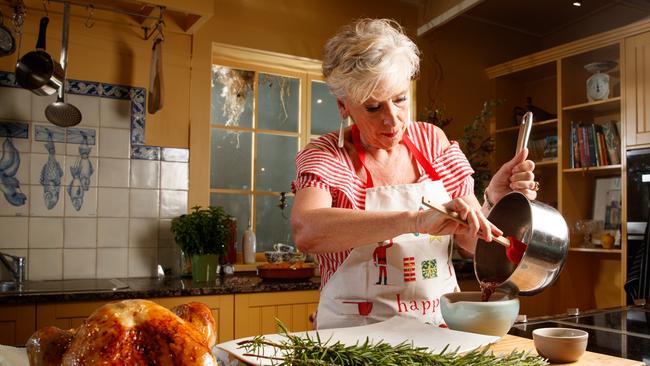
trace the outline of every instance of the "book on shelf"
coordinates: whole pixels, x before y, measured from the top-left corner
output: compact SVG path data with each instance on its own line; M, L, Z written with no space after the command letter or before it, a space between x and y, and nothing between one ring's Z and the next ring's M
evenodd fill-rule
M586 123L572 121L570 127L570 142L569 155L571 168L603 166L620 164L620 138L616 124L617 123L612 121L603 123L590 122Z

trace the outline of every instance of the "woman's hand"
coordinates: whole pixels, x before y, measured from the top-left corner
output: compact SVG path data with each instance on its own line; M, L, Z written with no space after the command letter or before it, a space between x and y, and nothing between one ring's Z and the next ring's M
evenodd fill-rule
M502 232L491 223L487 219L481 212L478 203L469 202L465 197L459 197L448 202L443 205L448 211L457 213L460 219L466 221L468 225L461 224L434 210L420 211L418 214L418 221L416 227L418 231L435 235L459 235L475 239L480 236L483 240L488 241L492 240L493 235L502 235Z
M524 148L511 160L502 165L501 167L492 178L486 190L486 195L491 203L495 203L499 200L506 194L514 190L523 193L528 199L533 200L537 197L537 191L540 185L534 180L535 176L533 172L535 165L533 161L526 159L528 155L528 149Z

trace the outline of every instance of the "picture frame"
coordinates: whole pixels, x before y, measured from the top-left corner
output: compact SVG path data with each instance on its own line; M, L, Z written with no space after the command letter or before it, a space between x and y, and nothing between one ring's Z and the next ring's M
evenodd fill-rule
M621 177L606 177L604 178L597 178L595 184L593 207L593 220L603 222L602 229L615 235L621 229L621 212L622 214L621 203L622 199L621 194ZM593 235L593 244L600 244L600 239L599 235Z

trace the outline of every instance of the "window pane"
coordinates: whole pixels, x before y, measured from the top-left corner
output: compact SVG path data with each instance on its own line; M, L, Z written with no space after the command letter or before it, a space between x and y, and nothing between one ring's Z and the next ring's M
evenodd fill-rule
M282 211L278 206L280 200L279 196L256 196L256 223L257 251L260 252L267 250L273 250L273 244L278 243L282 243L294 245L291 235L291 229L289 220L294 197L287 197L286 203L289 205Z
M254 77L254 72L234 69L216 65L212 65L212 84L211 117L211 124L246 127L252 127L253 87Z
M295 177L295 167L294 160L298 150L298 141L297 137L279 136L259 133L257 137L256 184L256 190L283 192L287 192L291 190L291 182Z
M227 194L211 193L210 196L210 206L222 206L227 213L236 218L237 222L237 239L238 251L242 251L241 244L241 238L247 227L250 214L250 195Z
M251 160L252 132L231 132L224 130L216 129L212 129L211 136L211 188L219 188L242 189L251 190Z
M299 79L260 73L258 84L258 98L259 100L258 115L259 120L257 128L263 129L298 132L300 83Z
M315 135L320 135L331 132L337 129L340 122L340 118L336 103L336 99L330 92L327 86L324 82L316 81L311 81L311 129L310 134Z

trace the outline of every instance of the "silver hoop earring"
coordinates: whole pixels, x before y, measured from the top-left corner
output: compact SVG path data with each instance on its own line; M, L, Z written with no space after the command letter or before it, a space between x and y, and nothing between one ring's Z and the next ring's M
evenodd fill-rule
M351 122L351 118L349 116L345 119L341 119L340 124L338 142L338 147L341 148L344 146L344 123L348 126L349 126Z

